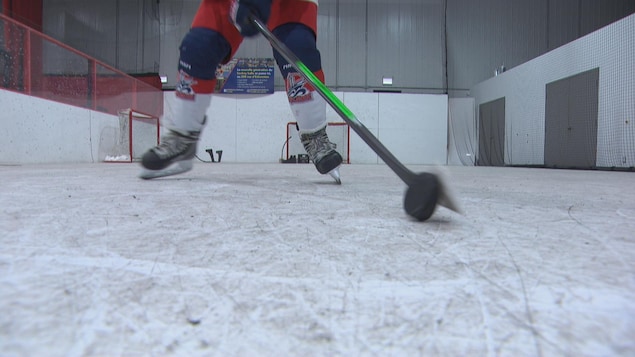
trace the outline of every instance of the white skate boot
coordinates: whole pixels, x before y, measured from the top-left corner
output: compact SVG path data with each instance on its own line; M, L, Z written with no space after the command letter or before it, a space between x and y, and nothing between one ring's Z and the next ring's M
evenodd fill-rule
M336 145L329 140L326 131L326 126L314 132L301 134L301 141L306 150L309 157L315 165L318 171L322 174L328 173L339 184L341 184L341 180L339 171L339 167L343 160L340 154L335 150Z
M178 174L186 172L192 169L199 136L200 132L189 132L185 133L172 130L168 130L167 134L163 136L159 145L150 149L143 155L141 165L142 163L143 169L139 177L143 179L150 179Z

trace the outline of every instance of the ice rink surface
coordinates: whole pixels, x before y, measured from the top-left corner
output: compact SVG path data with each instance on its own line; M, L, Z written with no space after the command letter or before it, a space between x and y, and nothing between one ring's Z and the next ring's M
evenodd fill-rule
M137 178L137 164L101 164L0 166L0 355L7 356L418 356L635 356L635 172L620 172L478 167L447 167L446 174L463 207L464 217L440 207L428 222L411 221L401 208L405 186L385 165L344 165L341 170L343 185L333 185L331 177L319 175L311 165L198 163L190 174L146 182Z

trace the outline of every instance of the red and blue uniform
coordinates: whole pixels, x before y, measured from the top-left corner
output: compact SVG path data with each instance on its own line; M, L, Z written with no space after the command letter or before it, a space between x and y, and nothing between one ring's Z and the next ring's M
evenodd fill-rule
M267 24L272 33L282 42L324 83L324 77L321 65L321 57L316 45L317 23L317 0L203 0L198 9L191 28L183 39L179 48L178 79L174 97L166 101L163 123L168 132L161 144L145 153L142 162L144 169L140 177L147 179L178 174L191 170L197 143L208 116L213 115L209 110L216 81L216 70L219 64L226 63L233 57L245 36L256 36L259 31L251 20L254 15ZM292 113L297 123L302 143L318 171L323 174L328 173L340 183L338 167L342 162L342 158L328 138L326 131L326 102L306 80L274 49L273 54L286 84L286 92Z
M232 0L202 0L195 16L190 30L181 43L179 62L179 81L176 92L181 99L192 99L199 94L212 94L216 83L215 72L218 65L229 61L235 54L242 41L243 37L231 19ZM268 28L288 47L295 53L298 57L324 83L320 54L316 45L318 0L272 0L270 16L267 22ZM301 131L312 131L318 129L326 123L325 102L305 80L274 50L274 57L285 81L290 104ZM173 113L178 117L180 113Z

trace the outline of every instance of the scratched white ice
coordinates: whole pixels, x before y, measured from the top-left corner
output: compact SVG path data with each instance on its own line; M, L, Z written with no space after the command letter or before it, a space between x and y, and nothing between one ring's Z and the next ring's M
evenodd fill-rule
M428 223L412 222L401 209L405 185L384 165L343 165L343 185L335 185L329 176L320 176L311 165L198 163L193 171L182 176L151 181L138 180L136 164L0 166L0 355L104 356L167 355L189 356L374 355L584 356L635 355L635 172L574 171L512 168L449 167L446 174L463 204L464 217L440 207Z

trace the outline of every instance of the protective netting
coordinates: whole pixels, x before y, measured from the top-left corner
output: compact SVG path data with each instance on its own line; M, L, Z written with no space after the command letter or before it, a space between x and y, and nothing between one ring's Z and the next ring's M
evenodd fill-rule
M478 84L470 90L478 109L482 105L501 97L505 97L505 120L504 149L506 165L590 168L635 168L635 65L635 14L623 19L516 67L496 77ZM477 127L481 126L481 119L477 118Z
M596 42L598 47L595 51L599 53L604 53L605 59L600 67L599 82L598 135L597 167L635 167L635 68L633 64L635 60L635 14L631 16L613 25L599 31Z

